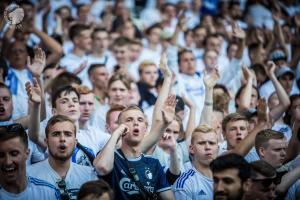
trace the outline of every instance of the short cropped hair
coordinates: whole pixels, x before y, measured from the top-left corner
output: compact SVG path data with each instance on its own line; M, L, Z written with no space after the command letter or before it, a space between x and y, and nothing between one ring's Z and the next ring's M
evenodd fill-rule
M106 122L107 124L110 120L110 117L111 113L118 111L120 111L120 112L124 110L126 107L121 105L114 105L111 107L110 108L106 114Z
M99 68L106 67L105 64L99 63L95 64L90 65L89 69L88 67L88 75L90 76L96 68Z
M210 163L210 169L211 169L213 173L220 172L221 172L228 169L237 169L238 171L238 175L242 182L243 182L247 181L250 177L251 173L251 168L249 163L241 156L237 154L231 153L223 155L222 155L218 157Z
M118 37L118 38L114 40L113 45L113 47L118 46L126 46L130 44L130 39L126 37Z
M233 122L242 120L248 122L247 118L243 115L238 113L232 113L230 114L225 117L224 118L222 121L222 128L223 132L226 132L226 127L229 122Z
M71 26L69 30L69 36L72 41L74 40L74 38L80 35L82 31L88 30L91 28L87 25L83 24L75 24Z
M113 190L111 188L108 183L107 183L103 180L99 179L101 180L97 180L89 181L83 184L80 189L77 196L77 199L80 200L84 199L86 197L91 195L92 197L97 198L101 197L103 194L107 193L109 197L110 200L113 200L114 196L113 194Z
M139 65L138 70L140 76L141 74L145 68L147 68L149 66L153 66L157 67L155 63L151 61L145 60L147 61L144 61Z
M27 150L28 146L28 137L26 132L22 125L17 123L12 124L3 126L0 126L0 141L3 142L13 138L19 137L21 142L25 147Z
M265 176L267 178L275 178L277 174L276 171L276 169L271 165L265 161L263 160L258 160L250 163L251 167L251 177L252 179L256 179L259 174Z
M147 124L147 120L145 115L143 111L139 106L135 105L131 105L122 110L118 117L118 124L121 124L121 120L123 113L124 113L131 110L137 110L143 113L143 116L144 114L146 124Z
M179 51L178 54L178 64L180 64L181 60L181 56L186 53L192 53L194 55L192 50L188 49L183 49Z
M52 117L51 117L47 123L45 130L46 138L50 132L49 132L51 127L55 125L57 123L65 122L69 122L73 125L74 131L75 136L76 134L76 126L72 120L68 117L63 115L56 115Z
M76 89L79 94L80 95L84 95L88 94L93 93L91 89L90 90L87 86L81 85L77 87L76 88Z
M255 140L255 147L258 154L259 154L259 149L260 147L267 148L268 146L268 141L272 139L284 139L285 137L283 133L274 130L268 129L266 129L261 131L256 135Z
M216 139L217 137L218 139L216 131L211 127L206 125L201 125L199 126L195 129L194 130L191 137L191 142L192 144L197 134L198 135L200 133L208 133L212 132L216 135Z
M54 94L53 92L51 98L52 108L56 108L56 100L61 97L61 96L63 93L70 94L72 92L74 92L78 98L79 100L80 96L76 89L73 87L69 85L58 89Z

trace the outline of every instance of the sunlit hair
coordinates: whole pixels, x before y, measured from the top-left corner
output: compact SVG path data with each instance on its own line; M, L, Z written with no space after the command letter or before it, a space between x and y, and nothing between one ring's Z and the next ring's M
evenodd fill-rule
M135 105L129 105L129 106L125 108L125 109L121 111L118 117L118 124L120 125L122 122L122 115L126 112L132 110L136 110L140 111L143 115L145 120L146 125L148 126L147 118L146 117L143 111L139 106Z
M139 66L138 71L140 75L141 75L141 74L145 68L147 68L149 66L153 66L157 67L155 63L151 61L147 60L143 61Z
M211 133L215 134L217 141L218 143L218 137L216 132L215 129L212 128L212 127L205 125L201 125L199 126L195 129L194 130L191 137L191 145L194 141L196 136L202 133L202 134Z
M237 113L232 113L224 117L224 119L222 121L222 130L224 134L226 131L227 124L230 122L241 121L239 120L244 121L247 123L247 127L249 130L249 124L247 119L244 115Z
M87 86L81 85L77 87L76 88L77 92L81 95L85 95L91 93L93 93L92 90L90 90Z

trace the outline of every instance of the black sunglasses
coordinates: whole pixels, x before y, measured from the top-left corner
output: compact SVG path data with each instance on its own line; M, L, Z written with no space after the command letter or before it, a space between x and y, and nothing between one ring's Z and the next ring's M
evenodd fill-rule
M64 179L62 179L58 182L57 183L57 184L60 190L63 190L63 193L61 193L61 200L70 200L70 196L68 192L67 193L66 183Z
M0 126L0 133L24 133L25 131L25 130L21 124L16 123L14 124L7 125L3 126Z
M253 182L258 182L262 184L263 186L263 187L267 188L273 183L276 185L280 184L281 180L281 178L277 176L275 178L271 178L259 179L252 179Z

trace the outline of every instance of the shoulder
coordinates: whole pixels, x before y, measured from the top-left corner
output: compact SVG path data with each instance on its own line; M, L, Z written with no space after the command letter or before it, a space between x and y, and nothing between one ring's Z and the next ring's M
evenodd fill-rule
M34 191L36 190L40 196L41 197L45 195L45 197L50 198L60 199L60 194L58 190L57 190L55 186L43 180L35 178L29 176L28 179L30 186L34 193L37 194Z
M185 182L186 184L188 180L195 175L195 171L194 169L190 169L188 170L181 175L177 180L175 184L175 188L177 189L184 188L185 184Z
M27 171L29 174L34 173L39 173L40 169L45 170L46 170L48 161L47 162L47 158L46 160L36 163L27 167Z

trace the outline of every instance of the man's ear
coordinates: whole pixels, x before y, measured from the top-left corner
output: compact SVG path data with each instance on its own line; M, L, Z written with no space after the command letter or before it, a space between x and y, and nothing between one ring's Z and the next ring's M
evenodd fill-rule
M194 147L191 143L189 146L189 154L194 155L195 152Z
M30 149L28 147L25 151L26 161L28 158L30 153Z
M263 147L259 147L258 149L258 153L259 157L264 158L265 156L265 152Z
M57 115L57 113L56 108L52 108L52 114L53 116Z

